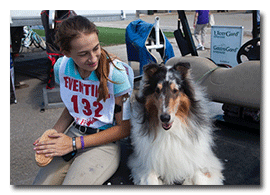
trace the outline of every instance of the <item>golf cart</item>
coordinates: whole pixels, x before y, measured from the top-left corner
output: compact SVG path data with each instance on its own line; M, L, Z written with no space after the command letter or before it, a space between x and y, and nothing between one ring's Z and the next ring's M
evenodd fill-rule
M183 57L174 57L167 61L165 65L172 65L181 62L189 62L191 65L191 73L195 80L199 82L203 86L205 86L208 94L211 99L216 102L224 103L222 108L224 112L224 115L219 117L220 120L225 120L225 121L256 128L260 128L260 110L261 88L260 59L260 46L259 27L256 19L257 11L253 11L253 39L242 45L238 52L236 57L239 64L232 68L225 64L215 64L211 59L199 57L196 50L184 11L178 11L179 18L178 23L178 28L174 33L179 48ZM182 24L183 34L180 28L180 21ZM191 56L186 56L187 54L191 54Z

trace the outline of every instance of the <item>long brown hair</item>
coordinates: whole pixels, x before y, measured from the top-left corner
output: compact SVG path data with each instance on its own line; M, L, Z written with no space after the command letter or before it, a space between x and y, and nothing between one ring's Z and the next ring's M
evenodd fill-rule
M73 16L63 21L59 27L56 33L55 41L58 46L60 47L62 51L70 51L71 47L70 42L74 39L80 36L80 34L84 33L85 34L97 33L97 36L99 32L95 24L90 21L86 18L82 16ZM113 63L114 58L112 59L108 53L102 48L101 49L101 55L99 60L99 64L96 70L96 74L100 82L99 89L98 87L99 96L97 100L98 101L104 100L104 103L109 96L109 92L107 84L108 80L109 82L116 83L111 80L108 77L110 71L110 67L109 63ZM118 69L116 66L115 67Z

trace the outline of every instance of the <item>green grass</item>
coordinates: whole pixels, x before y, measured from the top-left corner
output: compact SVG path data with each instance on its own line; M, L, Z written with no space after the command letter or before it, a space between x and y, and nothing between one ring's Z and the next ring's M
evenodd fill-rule
M44 37L45 37L45 31L40 29L33 29L33 31L37 33L39 36Z
M116 28L102 27L97 27L99 31L99 40L101 44L101 46L105 46L121 44L125 44L125 29ZM174 37L173 32L164 32L164 33L167 38L171 38Z
M104 27L97 27L99 31L99 39L101 46L108 46L121 44L125 44L125 29L116 28ZM43 37L45 36L45 30L33 29L36 33ZM173 32L164 32L164 33L167 38L171 38L174 37Z
M174 38L174 36L173 32L163 32L167 38Z
M99 31L99 40L101 44L101 46L105 46L121 44L125 44L125 29L116 28L102 27L97 27ZM173 32L164 32L164 33L167 38L171 38L174 37Z
M99 31L99 39L101 46L107 46L112 45L125 44L125 29L116 28L102 27L97 27Z

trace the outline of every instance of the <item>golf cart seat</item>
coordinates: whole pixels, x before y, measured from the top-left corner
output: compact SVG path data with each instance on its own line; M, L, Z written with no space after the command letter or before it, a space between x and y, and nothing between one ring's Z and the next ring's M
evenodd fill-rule
M206 87L206 90L212 100L218 102L231 104L246 107L260 109L261 89L260 61L248 61L240 64L232 68L220 67L210 60L206 58L199 57L193 56L188 56L186 57L173 57L167 61L166 65L172 65L176 64L180 62L186 62L190 63L191 67L191 74L195 81L201 83L201 85Z

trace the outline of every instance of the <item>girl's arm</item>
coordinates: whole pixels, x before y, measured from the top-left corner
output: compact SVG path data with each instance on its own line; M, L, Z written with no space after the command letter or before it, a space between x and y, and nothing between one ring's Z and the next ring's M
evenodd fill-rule
M122 108L121 112L116 113L115 116L116 122L116 126L114 126L108 129L101 131L101 132L90 135L83 136L85 145L85 147L91 147L99 145L101 145L116 141L124 138L130 135L130 120L122 120L123 108L123 97L126 95L122 95L124 96L116 97L115 102L118 105L122 107ZM77 149L81 149L81 144L80 137L76 137L76 145Z
M59 133L64 133L64 132L70 125L74 120L74 119L70 114L66 107L65 108L62 113L60 117L56 123L53 128L54 129Z

